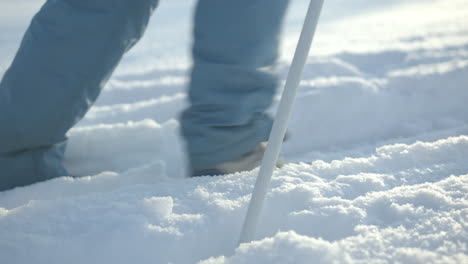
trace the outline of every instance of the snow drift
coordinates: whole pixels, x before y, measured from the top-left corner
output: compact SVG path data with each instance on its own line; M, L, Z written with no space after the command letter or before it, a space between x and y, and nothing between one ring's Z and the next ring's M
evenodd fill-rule
M64 177L0 193L0 254L2 263L294 263L468 263L468 255L468 54L468 6L464 0L390 1L383 3L361 0L351 4L343 0L329 0L325 5L322 22L300 86L289 131L291 136L282 153L289 164L275 171L255 241L235 247L258 170L219 177L185 178L186 173L183 141L179 135L178 115L186 105L187 72L190 64L188 52L189 12L194 2L163 1L145 37L124 59L93 109L70 133L65 165L74 177ZM1 27L0 75L6 69L29 18L23 15L32 13L41 3L25 0L16 10L12 4L0 3L0 10L10 10L8 16L0 16ZM283 78L287 72L307 1L293 1L284 30L282 57L278 69Z

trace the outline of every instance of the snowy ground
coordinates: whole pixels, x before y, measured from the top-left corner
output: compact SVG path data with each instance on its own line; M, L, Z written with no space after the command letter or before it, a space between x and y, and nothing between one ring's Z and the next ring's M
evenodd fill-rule
M284 157L290 164L275 172L256 240L234 250L257 171L221 177L186 179L182 141L178 134L178 114L186 105L185 88L189 66L190 14L194 1L162 1L143 40L125 57L94 108L71 133L65 164L72 174L86 177L74 179L65 177L0 193L0 263L352 263L468 263L468 2L464 0L413 0L371 1L327 0L311 56L305 69L290 127L291 138L284 146ZM0 77L7 68L30 17L43 1L23 0L19 2L0 0ZM280 70L285 77L308 1L296 0L291 6L284 32Z

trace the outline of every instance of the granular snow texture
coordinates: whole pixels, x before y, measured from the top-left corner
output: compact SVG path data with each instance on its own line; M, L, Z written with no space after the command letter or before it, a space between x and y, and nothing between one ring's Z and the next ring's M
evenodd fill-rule
M70 133L65 165L76 178L64 177L0 193L0 263L200 263L204 264L239 263L468 263L468 3L464 0L358 1L328 0L325 5L315 41L300 86L289 129L290 137L282 151L288 165L275 171L254 242L236 245L258 170L217 177L187 178L183 140L179 136L178 114L186 105L186 87L190 65L188 50L190 31L190 13L195 1L163 1L151 22L146 35L134 49L127 54L90 112ZM0 77L7 68L31 15L40 7L41 1L24 0L19 4L0 1ZM292 1L285 26L278 70L284 80L289 66L308 1ZM270 111L275 112L279 93Z

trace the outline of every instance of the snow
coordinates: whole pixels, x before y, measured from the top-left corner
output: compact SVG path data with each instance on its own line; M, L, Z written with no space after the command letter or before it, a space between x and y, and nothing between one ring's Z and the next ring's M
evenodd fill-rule
M298 94L289 130L291 137L285 144L283 154L289 163L274 173L255 241L235 247L258 170L219 177L187 178L183 142L179 134L178 114L187 105L185 88L190 63L188 51L191 8L195 2L162 1L144 38L124 59L92 110L69 134L70 141L65 163L71 174L80 178L64 177L0 193L0 254L2 263L373 263L468 263L468 77L468 3L464 0L358 1L330 0L325 2L324 12ZM0 1L1 27L0 77L7 68L30 17L43 1L27 0L16 6L6 1ZM290 7L284 31L281 60L278 66L284 79L308 1L297 0Z

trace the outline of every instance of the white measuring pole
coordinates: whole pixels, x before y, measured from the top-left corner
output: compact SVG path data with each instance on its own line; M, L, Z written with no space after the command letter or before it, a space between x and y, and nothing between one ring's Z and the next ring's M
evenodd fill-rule
M267 148L265 152L249 206L242 230L240 235L239 244L252 241L254 237L256 228L270 182L280 151L281 147L287 128L290 115L294 102L297 88L300 82L304 66L308 56L324 0L311 0L294 56L288 75L273 127L270 135Z

